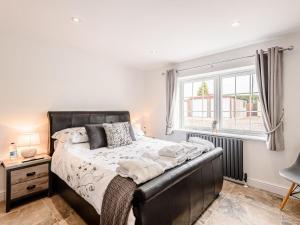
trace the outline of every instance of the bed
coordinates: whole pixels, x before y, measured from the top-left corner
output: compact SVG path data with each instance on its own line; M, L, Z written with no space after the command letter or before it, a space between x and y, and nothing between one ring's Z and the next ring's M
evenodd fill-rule
M222 149L215 149L203 155L167 171L163 174L137 187L134 193L133 203L133 213L136 225L180 225L193 224L210 204L216 199L222 189L223 179L223 170ZM130 122L130 115L128 111L119 111L77 112L48 112L50 127L50 137L57 131L67 128L83 126L86 124L92 124L108 122ZM59 172L54 170L51 175L53 180L52 191L61 195L78 213L87 223L93 225L100 225L100 218L99 211L95 205L81 194L80 196L77 190L72 189L59 174ZM81 160L82 151L87 153L85 144L80 147L77 151L73 151L75 159ZM50 138L50 155L52 155L56 149L54 140ZM156 142L163 143L158 141L149 139L142 141L152 143L154 146ZM140 145L143 143L136 141L135 145ZM89 154L97 154L97 152L93 152Z

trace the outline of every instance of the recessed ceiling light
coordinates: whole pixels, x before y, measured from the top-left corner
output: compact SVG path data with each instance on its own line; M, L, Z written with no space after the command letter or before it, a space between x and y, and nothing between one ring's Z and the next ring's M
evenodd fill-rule
M240 25L240 21L235 21L232 23L232 27L239 27Z
M76 17L73 17L71 18L72 22L76 23L80 23L81 20L80 19Z

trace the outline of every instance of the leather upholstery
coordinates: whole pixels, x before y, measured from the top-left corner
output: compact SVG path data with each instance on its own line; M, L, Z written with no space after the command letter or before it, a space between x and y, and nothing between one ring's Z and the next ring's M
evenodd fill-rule
M222 157L223 151L220 147L182 165L170 170L158 177L140 186L136 191L134 195L134 212L138 225L186 225L193 224L214 199L218 196L222 188L223 182L223 161Z
M217 148L197 158L183 164L166 172L160 176L139 186L134 194L133 205L133 209L136 220L136 225L189 225L194 223L197 219L219 194L222 188L223 182L223 149ZM123 122L130 121L129 111L118 111L114 112L48 112L50 123L50 135L65 128L83 126L86 124L94 124L108 122ZM53 186L57 187L62 195L77 211L90 224L99 224L99 217L93 207L66 185L63 187L56 185L60 182L65 183L58 178L53 182ZM53 140L50 138L50 153L52 156L54 149Z
M53 111L48 113L50 124L50 134L51 136L56 132L63 129L74 127L80 127L89 124L113 123L116 122L130 122L130 115L128 111L64 111ZM54 149L54 140L50 138L50 155L52 156Z

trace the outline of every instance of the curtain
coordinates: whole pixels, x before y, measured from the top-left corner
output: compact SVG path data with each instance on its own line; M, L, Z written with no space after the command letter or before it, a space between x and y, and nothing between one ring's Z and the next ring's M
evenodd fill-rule
M176 70L172 69L170 70L168 70L166 74L166 135L169 135L173 133L174 125L174 113L176 98L176 85L177 81L176 74Z
M275 151L284 150L284 137L283 120L284 116L283 99L283 85L282 62L282 52L279 47L272 47L274 48L269 48L267 54L262 50L256 52L256 72L262 111L263 119L267 135L267 149Z

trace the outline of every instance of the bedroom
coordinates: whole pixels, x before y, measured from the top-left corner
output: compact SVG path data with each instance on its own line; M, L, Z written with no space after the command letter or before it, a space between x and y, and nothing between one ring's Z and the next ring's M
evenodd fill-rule
M280 206L292 183L298 183L280 175L280 171L291 166L296 161L300 149L299 124L300 107L296 100L299 92L300 30L299 1L294 0L217 1L93 1L85 2L81 0L28 1L3 0L0 9L0 78L0 161L4 162L0 169L0 224L98 224L100 205L91 203L71 188L71 184L62 187L62 178L53 179L56 161L47 157L23 163L22 154L32 153L36 159L42 154L49 154L55 158L54 139L50 137L57 131L76 126L84 127L92 123L128 122L134 128L132 143L119 149L141 144L141 140L133 141L143 133L155 152L165 143L181 146L192 133L211 140L217 148L221 139L234 141L233 147L221 146L221 153L214 149L172 168L160 167L157 177L138 185L133 211L129 216L138 224L300 224L300 204L295 195L290 197L281 211ZM272 73L282 76L283 82L278 82L271 99L282 104L284 115L281 119L281 110L274 110L278 120L267 130L281 133L275 142L280 147L267 145L266 130L260 96L264 90L257 76L265 71L256 59L265 60L266 65L270 66L271 54L268 50L277 52L281 59ZM23 196L17 201L11 201L14 185ZM212 166L206 161L210 155L223 158ZM37 168L40 162L45 173L38 177L30 168ZM101 149L92 150L86 149L87 154L100 154ZM26 171L24 181L12 181L22 175L22 170ZM223 170L201 170L205 166L212 168L222 166ZM87 142L75 146L90 148L92 142ZM40 184L43 190L39 195L35 195ZM168 133L166 135L166 116L169 120ZM200 169L199 175L190 172L196 168ZM130 154L117 157L133 157L132 152L125 150ZM51 193L49 198L46 192L51 183ZM138 156L145 154L144 150L136 152ZM58 190L66 190L67 197ZM209 195L213 184L214 194ZM217 176L216 183L210 180ZM45 183L36 184L37 179ZM143 205L142 198L148 199ZM280 93L284 96L281 102ZM171 81L174 77L176 85ZM46 177L47 181L40 180Z

